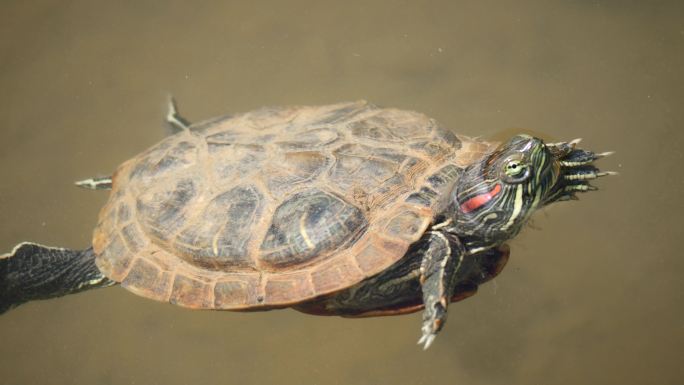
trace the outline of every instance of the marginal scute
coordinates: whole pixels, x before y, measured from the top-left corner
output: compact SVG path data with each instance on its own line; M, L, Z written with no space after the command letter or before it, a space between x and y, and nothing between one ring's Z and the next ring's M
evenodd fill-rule
M380 110L373 118L380 125L387 128L394 136L402 138L402 142L407 141L415 141L415 140L429 137L435 125L434 121L424 115L409 111L393 109Z
M131 290L147 291L149 287L158 288L161 286L157 281L161 274L160 269L151 263L141 258L137 258L134 262L126 277L122 282L122 286L123 286Z
M241 116L235 116L236 120L240 120L250 128L254 130L261 131L280 126L297 118L300 113L299 109L280 106L274 107L264 107L246 113Z
M302 298L311 297L314 293L313 288L310 286L308 277L306 273L300 273L296 274L286 274L270 276L265 286L265 301L279 303L286 303L295 302Z
M177 274L173 283L171 295L169 301L172 303L191 308L206 308L214 305L209 302L210 294L210 287L205 283L195 279L190 278L181 274Z
M220 281L215 284L214 289L214 307L218 309L228 308L241 307L248 303L250 298L255 297L255 293L250 293L250 291L254 291L254 283L238 280L233 280L231 281Z
M127 250L124 242L118 233L111 234L108 234L108 243L100 251L96 241L94 244L94 251L99 254L96 263L99 269L112 279L120 281L127 272L131 262L132 256Z
M371 105L364 101L342 104L341 107L334 107L324 113L320 114L317 119L315 119L309 124L316 125L331 125L345 122L350 120L362 113L367 111L376 109L376 107Z
M386 265L388 260L392 259L390 256L379 243L369 242L366 246L359 251L355 256L356 261L363 271L377 271L381 269Z
M428 139L436 123L424 115L409 111L405 111L393 109L379 109L373 114L350 124L352 134L358 137L378 141L385 141L403 143L409 143L419 139Z
M312 273L312 281L316 292L327 292L334 289L339 281L343 281L352 277L359 280L364 278L352 261L348 258L341 258L322 266Z

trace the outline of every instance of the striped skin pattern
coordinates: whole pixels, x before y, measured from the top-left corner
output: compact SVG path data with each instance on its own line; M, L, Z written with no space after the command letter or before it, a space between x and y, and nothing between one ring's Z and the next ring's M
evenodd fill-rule
M596 190L588 181L604 176L615 175L615 172L601 172L591 163L612 153L599 154L575 148L579 140L566 143L546 144L539 139L524 135L519 135L502 145L485 159L468 167L459 181L455 193L454 200L459 207L453 215L454 223L449 230L458 234L471 252L490 248L516 236L537 209L557 201L577 199L576 193Z
M455 199L460 205L460 212L455 217L455 222L458 228L456 232L461 235L470 249L486 248L512 238L516 235L535 210L542 205L549 189L553 187L558 177L559 169L554 166L555 160L540 140L522 135L512 139L508 144L497 149L486 161L472 165L466 172L466 176L459 182ZM517 174L508 175L506 168L509 163L517 164ZM518 183L516 177L522 178Z

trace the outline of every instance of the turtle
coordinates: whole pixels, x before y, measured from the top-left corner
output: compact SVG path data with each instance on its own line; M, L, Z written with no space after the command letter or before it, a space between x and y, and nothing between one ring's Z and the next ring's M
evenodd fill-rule
M611 153L596 153L578 148L579 140L551 143L522 133L501 144L456 134L420 112L378 107L364 100L319 106L268 107L191 124L180 115L172 100L165 120L171 135L119 166L111 177L89 178L76 184L94 190L110 190L108 201L100 211L90 247L74 250L24 242L0 258L0 313L30 300L43 299L119 284L137 295L194 309L249 311L291 308L310 314L361 317L405 314L423 310L420 343L427 350L445 324L448 304L472 296L480 285L500 273L510 255L507 241L517 235L535 210L555 202L577 199L577 193L595 190L590 181L614 172L600 172L593 162Z

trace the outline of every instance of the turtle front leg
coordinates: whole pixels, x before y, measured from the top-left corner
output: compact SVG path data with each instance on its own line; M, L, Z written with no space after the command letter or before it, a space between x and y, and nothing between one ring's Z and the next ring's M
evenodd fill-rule
M82 188L94 190L111 190L112 186L112 177L95 177L94 178L90 178L82 180L75 182L75 185Z
M423 300L425 307L423 314L422 336L417 343L422 344L424 349L428 349L447 320L447 307L453 291L453 278L461 265L466 251L458 238L451 234L439 231L432 231L428 233L429 238L426 250L423 257L420 270L421 274L420 281L422 286Z
M169 96L168 101L168 110L165 118L165 122L168 132L173 135L174 134L185 131L188 131L191 124L188 120L184 118L179 114L177 106L175 99L171 96Z

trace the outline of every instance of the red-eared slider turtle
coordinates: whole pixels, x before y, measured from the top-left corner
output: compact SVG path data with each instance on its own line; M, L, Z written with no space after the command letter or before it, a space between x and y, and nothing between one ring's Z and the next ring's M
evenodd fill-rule
M195 309L260 310L288 307L313 314L355 316L402 314L425 308L420 342L427 348L445 322L448 302L466 297L501 270L509 254L504 242L517 234L535 209L594 188L587 181L611 173L600 173L591 162L605 155L577 149L576 142L545 144L539 139L521 134L500 145L454 134L421 113L380 108L362 101L325 106L267 108L190 125L171 108L167 122L177 132L120 166L111 178L89 179L78 184L96 189L112 189L109 200L100 213L91 248L78 251L23 243L0 259L0 311L30 300L53 297L117 283L138 295Z

